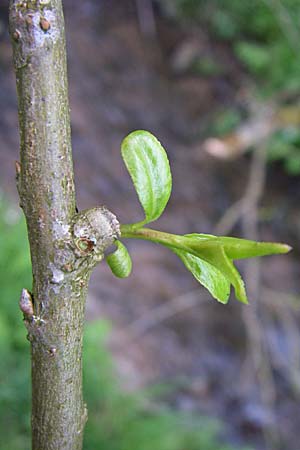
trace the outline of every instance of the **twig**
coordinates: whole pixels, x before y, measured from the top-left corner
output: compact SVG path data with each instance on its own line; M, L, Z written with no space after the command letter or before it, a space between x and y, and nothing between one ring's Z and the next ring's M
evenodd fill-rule
M271 290L272 302L265 296L270 296L270 290L263 290L262 301L267 301L268 308L272 307L273 311L282 324L282 328L286 338L286 347L288 351L288 355L280 349L277 350L277 346L272 342L270 336L267 340L268 350L271 355L273 365L280 369L289 381L296 395L300 395L300 383L299 379L300 367L300 356L298 343L300 338L300 334L297 322L297 315L295 318L295 312L299 311L299 305L294 305L294 297L284 294L277 294L277 300L275 304L273 299L276 299L276 295Z
M253 161L251 166L249 179L244 196L231 206L217 224L214 231L216 235L228 234L241 218L246 217L248 222L249 217L254 217L253 214L257 217L257 208L256 206L264 189L265 177L265 169L266 149L263 147L258 147L258 150L255 151ZM252 230L248 229L252 234L254 234ZM257 218L253 221L256 222ZM251 238L255 239L254 236Z
M260 293L261 286L260 265L257 261L250 260L246 265L245 274L245 279L251 301L251 308L243 308L242 315L246 328L248 338L249 356L254 365L256 374L260 385L260 390L262 402L270 409L273 409L276 398L276 389L273 377L265 336L263 332L260 319L258 318L257 303ZM244 196L238 201L232 205L219 222L215 229L216 234L227 234L241 218L245 237L250 239L259 240L257 225L258 219L258 205L264 191L265 179L266 153L266 148L264 141L255 149L251 166L249 179ZM273 429L271 434L267 428L264 428L264 435L267 444L270 449L276 448L278 437ZM248 373L249 360L245 360L243 374Z
M284 292L279 292L275 290L269 288L263 287L262 292L262 301L267 304L269 308L276 306L283 306L283 307L287 306L291 309L296 312L300 312L300 296L294 295Z
M253 362L256 374L260 387L260 391L262 402L268 409L273 410L276 399L276 387L273 378L272 369L266 344L266 340L260 320L258 316L258 307L257 303L260 295L261 279L260 263L253 260L246 262L245 276L245 280L251 300L251 308L243 308L242 315L246 326L250 356ZM255 150L251 166L249 182L246 190L245 199L247 205L247 209L243 211L242 220L244 235L248 238L258 241L258 205L263 193L265 182L266 147L263 142L262 145ZM277 448L279 440L279 435L278 430L269 431L268 427L264 427L263 431L265 440L268 448L273 449Z
M244 215L248 211L251 206L248 202L246 196L233 204L228 208L223 216L216 225L214 230L214 234L219 235L225 235L229 233L240 219L242 215Z
M138 338L148 332L159 324L167 320L176 315L196 306L206 298L199 296L199 289L197 289L174 298L154 308L141 317L131 323L125 330L125 335L129 335L129 340L133 340Z
M147 38L154 40L156 37L156 25L155 16L153 8L152 0L136 0L136 5L139 24L140 29L143 35Z

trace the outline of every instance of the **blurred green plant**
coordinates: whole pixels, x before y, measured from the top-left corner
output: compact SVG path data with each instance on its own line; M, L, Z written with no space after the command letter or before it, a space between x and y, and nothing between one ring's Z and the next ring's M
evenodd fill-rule
M268 141L267 146L267 153L269 162L278 161L283 163L284 168L288 174L292 176L296 176L300 174L300 132L299 128L293 127L287 127L276 131Z
M210 134L214 136L223 136L235 130L241 123L243 118L241 112L233 108L223 109L219 111L215 114L214 119L211 124L209 130Z
M214 421L203 418L196 415L191 416L164 409L149 408L150 400L152 405L158 399L140 392L136 394L124 393L114 377L113 363L110 355L105 346L105 340L109 332L109 325L104 320L86 324L84 347L84 393L89 406L89 418L85 435L84 450L130 450L134 449L147 450L185 450L233 450L229 445L221 444L217 436L221 430L220 425ZM22 316L18 306L18 298L22 287L30 285L31 275L29 252L24 221L14 208L7 205L0 197L0 277L1 291L0 314L0 352L1 356L0 375L0 450L28 450L30 446L30 415L29 344L26 339L26 330L22 322Z
M224 72L223 67L215 61L212 57L208 56L202 56L197 58L192 62L191 69L192 73L200 75L206 77L212 77L223 74Z
M292 98L298 94L300 87L300 24L300 0L254 0L250 2L235 0L212 0L208 2L204 0L161 0L161 5L166 8L167 12L175 17L180 21L191 21L198 24L214 37L226 42L230 45L236 57L243 65L255 83L255 93L263 96L270 97L283 93L286 98ZM300 146L299 131L288 125L275 133L268 141L268 162L278 161L282 163L287 175L295 176L300 174ZM218 136L233 131L235 124L235 117L231 109L223 116L217 116L214 122L213 131Z
M294 92L300 88L300 61L298 57L300 49L300 2L296 0L254 0L250 1L230 0L174 0L161 0L161 5L172 15L183 21L191 21L204 27L213 36L230 43L238 59L243 63L245 67L260 83L256 85L260 92L267 95L271 95L281 90Z
M0 432L2 437L0 446L0 450L26 450L30 447L29 432L30 419L29 402L30 395L29 380L30 369L29 364L29 344L26 338L26 330L22 322L22 315L18 306L18 298L23 287L30 285L31 273L28 244L26 234L26 228L24 222L14 208L8 207L1 197L0 202L0 279L1 291L0 314L0 352L1 356L0 373Z
M85 335L84 362L84 389L89 407L89 419L86 427L84 450L130 450L134 449L147 450L231 450L231 447L225 444L221 444L217 437L221 430L220 424L215 421L192 414L173 412L169 409L158 405L154 389L152 394L140 392L136 394L123 393L114 376L112 362L110 356L105 348L104 343L109 328L107 323L97 321L89 324L86 328Z

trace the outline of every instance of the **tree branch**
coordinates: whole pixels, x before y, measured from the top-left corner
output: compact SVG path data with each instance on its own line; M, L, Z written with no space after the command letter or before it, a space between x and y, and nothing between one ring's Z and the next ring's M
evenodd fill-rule
M94 208L77 214L75 210L75 195L71 146L63 12L61 0L42 0L22 1L10 0L10 30L13 44L19 108L21 163L16 164L18 189L22 206L26 217L31 253L33 276L33 292L31 301L29 292L24 291L20 304L31 343L32 363L32 412L33 450L80 450L82 446L82 435L87 415L82 398L82 366L81 359L84 313L87 286L92 268L103 258L104 251L119 234L119 226L115 216L104 207Z

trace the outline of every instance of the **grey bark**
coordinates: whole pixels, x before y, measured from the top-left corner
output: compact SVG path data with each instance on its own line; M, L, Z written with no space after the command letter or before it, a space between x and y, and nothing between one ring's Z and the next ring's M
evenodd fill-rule
M10 29L13 45L19 109L20 139L20 163L16 164L18 189L22 208L26 217L31 254L33 277L32 296L24 289L20 303L31 344L32 372L32 450L81 450L83 431L87 415L82 396L82 340L85 302L91 270L103 257L104 251L119 234L119 226L115 216L102 206L76 214L67 84L64 24L61 0L45 0L23 1L10 0Z

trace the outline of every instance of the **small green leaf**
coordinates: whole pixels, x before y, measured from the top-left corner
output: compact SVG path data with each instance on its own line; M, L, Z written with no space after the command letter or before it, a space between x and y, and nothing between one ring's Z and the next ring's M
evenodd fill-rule
M114 275L120 278L125 278L129 276L131 272L132 267L132 263L131 258L126 248L120 241L116 241L115 244L117 246L117 250L113 253L107 256L106 260Z
M204 248L199 251L199 257L204 259L204 260L212 265L222 273L230 282L233 286L235 290L235 294L237 299L242 302L247 304L248 302L246 293L244 283L239 273L235 267L232 261L228 258L222 245L217 244L209 248Z
M140 227L147 223L154 221L162 214L169 199L171 193L172 181L169 163L166 152L158 140L150 133L146 131L134 131L126 137L122 143L121 150L122 156L129 173L132 179L138 196L145 213L145 220L136 224Z
M254 257L265 256L275 254L283 254L289 252L292 248L288 245L280 243L264 242L260 242L249 240L231 237L219 237L211 235L203 234L190 234L185 237L197 238L199 246L203 245L203 241L210 241L213 245L217 244L222 245L227 256L231 259L242 259Z
M176 252L179 250L191 255L207 263L215 268L222 276L226 278L228 282L232 284L235 290L236 299L244 303L248 303L244 283L239 273L232 262L226 254L222 244L217 241L217 239L213 239L213 236L208 235L205 239L202 235L193 234L191 235L177 236L175 247L172 243L168 244L164 244Z
M194 255L196 251L197 256L202 259L211 264L221 272L231 282L234 287L237 299L244 303L248 303L247 297L243 280L234 265L232 260L282 253L287 253L290 249L289 245L264 242L259 242L236 238L228 237L217 237L212 235L198 234L190 234L183 236L190 239L190 241L185 241L185 247L189 249Z
M286 253L292 249L286 244L263 242L258 242L236 238L228 237L218 237L213 235L203 234L190 234L182 236L158 231L147 228L134 229L132 225L121 225L121 233L122 237L143 239L158 243L168 248L178 255L197 280L207 288L215 298L224 303L228 302L228 297L231 283L235 291L236 298L243 303L248 303L247 297L243 281L232 260L274 254Z
M198 282L202 284L209 291L213 297L225 305L228 301L230 293L230 283L228 279L217 269L212 265L201 259L191 254L181 250L173 249L174 253L178 255L183 262L187 269L191 272Z

